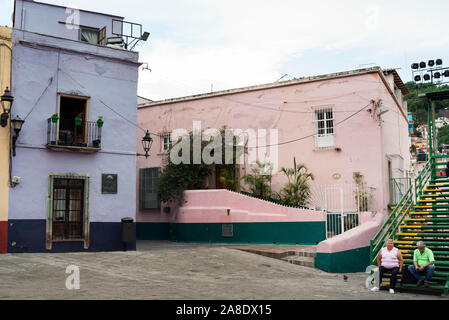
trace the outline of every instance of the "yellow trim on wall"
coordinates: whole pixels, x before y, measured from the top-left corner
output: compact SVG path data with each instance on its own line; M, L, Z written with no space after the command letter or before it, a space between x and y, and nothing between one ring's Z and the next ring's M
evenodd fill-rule
M10 133L9 124L5 127L0 127L0 221L8 221L8 209L9 187L9 161L10 139ZM12 41L11 43L12 28L0 27L0 95L2 94L7 86L11 88L10 80L11 68ZM4 109L0 108L2 113Z

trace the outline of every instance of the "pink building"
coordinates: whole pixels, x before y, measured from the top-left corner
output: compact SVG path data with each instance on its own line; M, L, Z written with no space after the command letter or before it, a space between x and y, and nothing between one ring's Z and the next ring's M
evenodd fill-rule
M137 237L143 239L170 239L178 241L192 241L233 242L232 238L210 234L217 226L221 228L223 223L234 224L234 231L244 232L239 223L265 223L263 232L271 228L282 230L282 234L317 233L316 237L309 234L302 238L293 236L290 242L287 236L278 238L274 235L266 241L253 229L239 242L262 242L319 244L316 264L324 270L339 271L332 267L340 257L348 257L354 254L364 256L368 250L369 242L387 214L390 201L390 179L408 177L410 163L410 141L408 129L407 104L402 100L407 89L394 69L384 70L376 66L371 68L285 81L152 102L140 105L138 111L138 125L160 136L153 135L154 140L149 159L139 158L137 164L138 186ZM267 205L264 211L259 202L251 206L252 199L239 194L231 195L218 192L203 192L200 196L191 190L186 197L186 203L167 212L158 203L154 187L167 150L170 146L170 134L174 129L184 128L191 132L194 120L201 124L202 129L227 127L244 131L250 129L265 129L269 133L262 145L276 145L276 149L267 148L265 162L277 162L277 167L291 167L295 156L298 163L303 163L315 177L312 186L314 196L307 214L314 218L303 219L304 212L293 213L285 211L282 206ZM321 203L319 198L329 198L328 187L354 185L354 177L357 173L362 175L372 199L368 213L362 213L359 226L338 236L326 240L326 232L318 229L325 228L326 218L323 210L331 211L328 199ZM281 173L273 175L273 189L278 190L287 180ZM248 172L251 167L248 157L240 168L241 176ZM209 189L221 189L216 177L210 177ZM294 227L278 228L275 222L296 223ZM196 238L188 236L205 231L209 232L208 236ZM277 129L277 142L269 138L276 138L269 130ZM343 200L335 211L339 212L344 207ZM193 228L186 228L190 223Z

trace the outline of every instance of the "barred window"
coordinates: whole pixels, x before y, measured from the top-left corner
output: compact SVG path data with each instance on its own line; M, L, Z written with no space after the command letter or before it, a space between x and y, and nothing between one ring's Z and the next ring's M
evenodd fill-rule
M157 188L160 172L160 167L155 167L153 168L139 168L139 204L140 210L156 209L160 208L160 203L157 196Z
M317 148L325 148L334 146L334 125L333 112L332 108L323 108L315 110L315 140Z

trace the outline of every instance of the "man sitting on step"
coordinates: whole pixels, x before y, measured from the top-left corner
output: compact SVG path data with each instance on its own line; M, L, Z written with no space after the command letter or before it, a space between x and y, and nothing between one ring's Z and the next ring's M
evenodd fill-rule
M432 251L426 247L423 241L417 241L417 248L414 252L413 259L413 264L408 267L409 270L418 281L418 285L422 285L424 282L424 286L428 286L431 279L435 270L434 262L435 262L434 256ZM421 273L425 273L425 277L421 274Z
M386 247L382 248L377 257L377 262L379 269L379 277L377 282L371 290L372 292L379 291L380 284L382 280L384 273L389 272L391 273L389 291L390 293L394 294L395 287L398 273L402 272L403 262L403 258L401 252L394 245L393 239L388 239L386 242Z

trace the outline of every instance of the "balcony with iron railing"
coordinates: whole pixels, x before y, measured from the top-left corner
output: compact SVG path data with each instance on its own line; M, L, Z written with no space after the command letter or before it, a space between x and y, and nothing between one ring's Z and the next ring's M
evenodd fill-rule
M72 119L59 119L56 121L50 117L47 121L47 143L46 147L51 150L60 151L89 152L98 152L101 148L101 131L102 129L98 122Z

